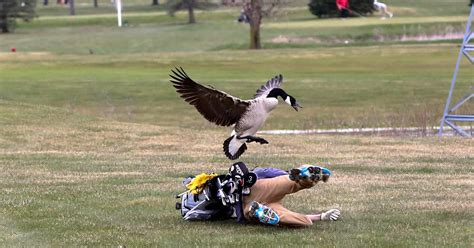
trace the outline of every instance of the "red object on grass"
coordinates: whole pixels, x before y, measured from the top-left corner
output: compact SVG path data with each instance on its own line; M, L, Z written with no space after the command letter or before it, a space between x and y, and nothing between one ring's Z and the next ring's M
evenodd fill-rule
M349 0L336 0L336 4L338 9L340 10L344 9L348 9L349 5Z
M16 48L14 46L12 49L11 47L11 52L16 52Z

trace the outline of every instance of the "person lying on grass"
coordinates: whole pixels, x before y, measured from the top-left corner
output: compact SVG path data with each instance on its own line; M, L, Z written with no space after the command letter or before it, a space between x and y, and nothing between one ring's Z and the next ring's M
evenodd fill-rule
M183 199L176 205L185 220L210 220L236 218L239 223L259 223L270 225L297 227L307 227L318 221L335 221L339 219L341 214L339 209L332 209L318 214L301 214L286 209L281 202L285 196L315 186L319 181L327 182L331 175L331 171L322 167L311 165L304 165L289 172L274 168L257 168L250 172L244 162L238 162L230 166L229 173L225 175L209 174L204 173L195 177L188 177L184 182L189 190L179 195Z

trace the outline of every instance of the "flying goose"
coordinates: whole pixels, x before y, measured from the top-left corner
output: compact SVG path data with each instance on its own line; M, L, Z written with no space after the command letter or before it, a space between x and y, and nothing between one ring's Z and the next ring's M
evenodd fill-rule
M281 97L287 104L291 106L297 111L301 107L292 96L288 95L285 91L280 88L283 80L282 75L276 76L268 81L258 89L253 99L247 100L243 100L216 89L211 86L204 86L196 82L189 77L181 67L171 71L173 73L169 75L172 79L171 81L176 90L185 101L194 106L200 113L205 118L209 121L222 126L229 126L235 124L232 132L229 138L225 140L223 146L224 152L229 159L234 160L244 153L247 148L246 143L255 142L262 144L266 144L269 142L260 137L256 137L255 134L264 123L270 112L278 105L278 101L277 97Z

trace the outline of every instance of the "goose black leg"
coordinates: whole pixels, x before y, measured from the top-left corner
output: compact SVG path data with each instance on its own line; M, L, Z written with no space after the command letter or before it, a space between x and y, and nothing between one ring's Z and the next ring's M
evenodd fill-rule
M248 143L255 142L262 144L268 144L269 142L263 138L249 135L247 136L242 136L244 137L238 136L236 137L239 139L246 139L247 144Z

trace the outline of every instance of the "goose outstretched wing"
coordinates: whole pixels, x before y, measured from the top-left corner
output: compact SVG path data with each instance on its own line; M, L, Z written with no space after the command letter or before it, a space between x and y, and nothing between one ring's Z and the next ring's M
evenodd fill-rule
M204 86L192 80L185 72L182 68L177 68L171 72L174 73L169 75L172 79L171 81L176 90L185 101L196 107L200 114L209 121L222 126L229 126L236 123L246 111L250 103L213 88L212 86Z
M281 74L279 74L268 81L258 89L254 97L255 98L257 98L261 96L265 96L268 95L271 90L275 88L280 88L280 87L283 82L283 78Z

